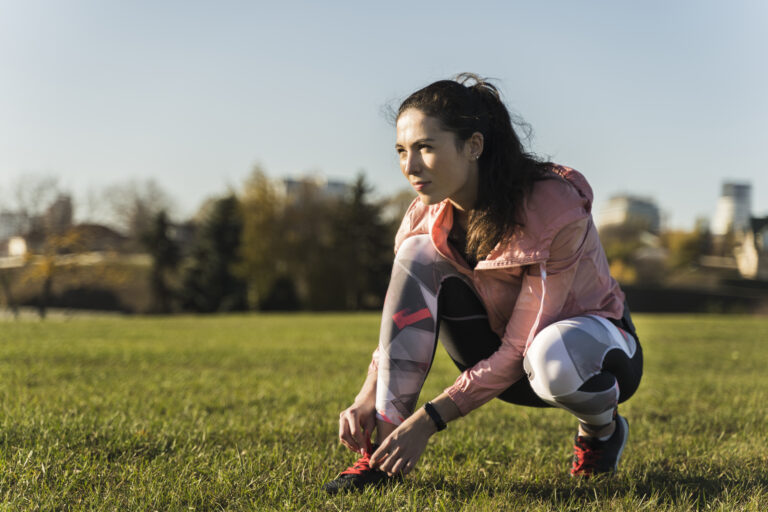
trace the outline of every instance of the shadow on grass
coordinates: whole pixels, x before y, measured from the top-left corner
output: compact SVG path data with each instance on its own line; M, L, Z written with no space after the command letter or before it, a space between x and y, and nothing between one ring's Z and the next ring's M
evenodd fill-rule
M587 480L560 479L541 482L499 482L494 483L470 481L452 483L445 481L435 484L434 488L449 494L460 500L481 495L490 497L514 494L552 505L579 502L590 502L614 499L644 502L651 501L667 505L683 503L702 504L717 501L733 502L746 500L756 494L768 494L768 470L761 461L754 460L746 462L740 468L711 466L704 472L663 470L649 471L637 476L625 475L614 478L605 477Z

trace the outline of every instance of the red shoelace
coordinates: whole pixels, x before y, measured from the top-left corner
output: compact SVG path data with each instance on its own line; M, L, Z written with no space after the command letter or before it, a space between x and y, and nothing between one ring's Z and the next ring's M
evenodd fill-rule
M579 437L578 437L574 445L574 458L571 473L574 474L584 474L588 475L592 473L599 462L603 451L601 449L590 446L589 442Z
M369 455L366 454L355 462L352 466L340 473L340 475L344 475L349 474L359 475L367 471L371 471Z

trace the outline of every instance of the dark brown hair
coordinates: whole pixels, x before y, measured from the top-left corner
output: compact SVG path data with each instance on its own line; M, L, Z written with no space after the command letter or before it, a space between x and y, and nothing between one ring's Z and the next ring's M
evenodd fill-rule
M460 149L475 132L482 133L484 140L483 150L478 161L479 171L478 197L469 217L466 252L481 260L518 225L523 225L522 209L526 195L531 192L534 182L555 176L550 171L552 163L542 161L525 149L513 126L512 119L496 87L477 75L463 72L452 80L437 81L411 94L399 107L397 117L409 109L416 109L438 120L444 129L455 133L457 145ZM516 120L515 124L522 125L529 131L528 125Z

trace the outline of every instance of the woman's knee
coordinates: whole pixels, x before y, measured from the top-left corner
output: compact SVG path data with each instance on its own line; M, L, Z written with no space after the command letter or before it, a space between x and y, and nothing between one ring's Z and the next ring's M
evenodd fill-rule
M393 269L393 279L398 275L406 274L401 279L415 278L419 283L427 288L431 294L436 294L443 279L447 276L459 274L450 262L437 252L428 234L411 236L403 241L397 252Z
M556 323L545 328L536 335L527 352L523 362L524 368L534 392L544 400L551 400L556 397L568 395L576 391L584 382L584 377L580 375L577 367L568 350L565 337L569 336L569 331L561 329Z

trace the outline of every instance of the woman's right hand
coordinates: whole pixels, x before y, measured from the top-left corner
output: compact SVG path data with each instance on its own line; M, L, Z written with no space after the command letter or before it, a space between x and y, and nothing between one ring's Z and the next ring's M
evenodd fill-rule
M376 424L375 415L375 406L373 402L356 402L340 413L339 426L339 438L342 444L351 450L357 453L363 454L370 449L370 438Z

